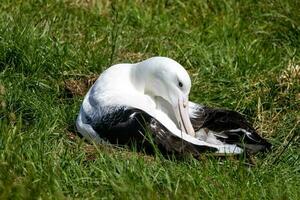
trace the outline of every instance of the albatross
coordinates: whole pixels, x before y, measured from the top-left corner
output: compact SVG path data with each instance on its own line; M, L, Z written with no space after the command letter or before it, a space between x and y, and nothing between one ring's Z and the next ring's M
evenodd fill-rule
M167 151L180 153L187 152L198 155L206 151L213 152L216 154L240 154L246 152L254 153L270 149L271 144L261 137L243 115L235 111L224 109L212 108L189 101L189 95L191 87L191 80L186 70L177 62L172 59L165 57L153 57L143 61L132 64L117 64L110 67L103 72L89 90L84 98L76 123L77 129L82 136L88 140L97 143L102 143L105 141L118 144L125 144L133 140L138 142L144 140L147 132L150 132L157 144L163 146Z

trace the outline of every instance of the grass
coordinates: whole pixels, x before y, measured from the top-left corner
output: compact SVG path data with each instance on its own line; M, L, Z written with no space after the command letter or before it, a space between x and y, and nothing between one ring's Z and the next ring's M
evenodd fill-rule
M299 158L300 144L299 138L300 122L300 32L299 1L288 0L248 1L222 1L216 0L202 1L192 0L187 2L178 0L157 2L133 0L129 1L39 0L1 0L0 8L0 199L97 199L101 197L111 199L170 199L300 199L300 162ZM85 92L95 76L114 63L139 61L155 55L168 56L180 62L190 73L193 84L190 99L207 105L230 108L245 114L263 136L267 138L274 146L273 151L267 155L253 157L257 165L246 167L243 159L222 159L206 156L196 159L188 157L181 159L167 159L158 154L153 156L115 147L90 145L82 141L74 132L74 122Z

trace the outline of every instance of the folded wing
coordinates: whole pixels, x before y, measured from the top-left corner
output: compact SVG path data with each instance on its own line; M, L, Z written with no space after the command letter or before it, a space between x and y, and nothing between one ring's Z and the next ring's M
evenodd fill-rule
M190 102L190 117L193 127L197 133L202 133L198 136L203 137L203 134L208 134L212 133L216 139L224 143L229 144L235 144L240 147L245 148L247 152L252 153L269 150L272 145L259 135L250 123L246 120L244 116L239 113L238 112L224 109L212 108L204 106Z

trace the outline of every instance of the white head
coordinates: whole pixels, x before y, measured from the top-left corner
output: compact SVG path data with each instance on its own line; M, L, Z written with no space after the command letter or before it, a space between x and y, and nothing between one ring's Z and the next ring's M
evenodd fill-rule
M191 81L189 76L187 72L180 64L173 60L169 58L163 57L154 57L137 64L135 75L139 80L138 82L143 89L144 93L154 98L162 99L170 105L166 106L169 110L168 114L173 113L174 116L169 116L172 118L178 120L175 122L182 131L191 135L194 136L195 134L189 118L189 114L188 97L190 91L191 85Z

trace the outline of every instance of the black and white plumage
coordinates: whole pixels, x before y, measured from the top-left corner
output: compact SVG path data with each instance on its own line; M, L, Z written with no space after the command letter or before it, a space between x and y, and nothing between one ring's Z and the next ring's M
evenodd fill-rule
M108 141L112 143L125 144L132 140L139 142L144 140L146 129L152 134L154 139L157 144L163 146L167 151L178 152L188 152L197 155L205 151L210 151L220 154L239 154L245 150L253 153L268 149L272 146L268 142L258 135L254 128L248 123L242 115L234 111L210 108L188 101L188 97L191 86L191 81L189 76L185 69L178 63L171 59L163 57L154 57L138 63L132 64L120 64L112 66L102 73L98 79L85 96L76 123L77 129L84 137L97 143Z

